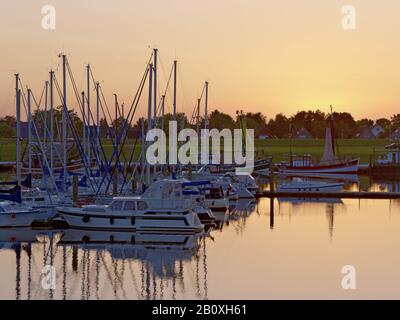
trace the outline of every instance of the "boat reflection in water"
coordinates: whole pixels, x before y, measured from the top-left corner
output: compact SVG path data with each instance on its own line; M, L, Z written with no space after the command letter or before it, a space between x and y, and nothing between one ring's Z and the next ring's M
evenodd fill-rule
M0 255L5 256L15 255L15 261L10 260L8 266L15 265L15 295L6 297L12 299L153 299L183 299L187 290L198 299L208 299L206 242L207 233L186 235L182 234L174 235L169 234L91 231L68 229L61 233L45 232L24 228L2 228L0 232ZM48 288L44 287L48 280L49 270L54 270L56 280L53 287ZM8 290L7 295L13 294Z
M108 280L113 288L114 298L131 298L126 291L124 283L129 277L135 289L135 298L144 299L176 299L179 292L184 295L186 282L184 270L191 264L192 260L196 261L194 286L198 289L198 298L206 298L207 294L206 285L200 285L200 273L202 273L202 282L206 283L207 270L200 272L200 250L203 246L203 266L206 266L205 243L205 234L159 234L119 232L90 231L69 229L65 231L57 245L72 251L72 263L75 269L79 268L79 264L84 265L82 275L82 299L100 298L100 272L105 273ZM94 259L95 263L94 271L90 265ZM87 289L93 287L93 292ZM200 287L206 288L200 291Z
M24 228L0 228L0 253L9 253L14 252L15 256L15 265L16 269L15 278L15 300L26 299L30 300L32 296L32 289L35 285L32 276L32 268L34 261L32 248L36 245L40 245L40 241L38 240L41 236L52 234L52 232L41 231L23 227ZM27 277L26 286L26 298L22 296L21 281ZM47 264L48 256L44 250L42 263ZM26 260L28 266L23 266L22 262ZM51 263L51 257L48 262ZM50 252L50 256L52 256L52 252ZM51 239L54 237L51 235Z
M231 210L225 212L217 211L213 211L215 218L214 225L213 229L221 231L223 230L224 226L229 226L233 222L240 224L244 224L238 229L244 228L245 221L254 210L257 203L255 199L239 199L234 202Z

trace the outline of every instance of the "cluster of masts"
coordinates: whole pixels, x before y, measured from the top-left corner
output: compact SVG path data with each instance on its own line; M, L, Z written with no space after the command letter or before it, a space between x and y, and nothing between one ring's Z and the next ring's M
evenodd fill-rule
M174 60L171 72L163 94L158 98L158 60L158 49L153 49L152 53L146 67L128 112L121 111L115 93L115 126L109 126L107 119L113 120L108 108L100 83L95 80L90 64L86 65L86 89L79 92L66 54L58 55L62 62L62 82L58 82L54 70L49 71L49 80L45 82L45 104L44 113L39 111L42 98L37 102L30 87L25 91L19 74L15 74L16 108L16 170L17 182L20 186L22 173L35 174L41 174L44 179L50 178L50 183L47 179L46 184L53 190L66 192L69 182L69 171L79 168L88 178L93 190L97 195L106 188L106 192L122 164L131 166L134 159L134 146L131 154L127 155L124 148L128 143L127 134L146 84L148 85L148 96L147 125L141 123L142 146L140 154L143 184L151 184L151 169L155 176L159 170L165 170L156 166L150 169L150 164L144 161L145 151L149 144L144 140L145 128L149 130L157 127L157 119L161 118L160 128L164 131L165 99L171 77L173 75L173 120L177 121L177 61ZM21 105L26 108L28 132L27 143L27 160L26 168L22 168L23 164L21 157ZM203 95L205 101L204 128L208 129L208 82L206 81L194 111L197 131L200 131L200 105ZM102 144L100 128L100 118L105 119L107 130L107 135L110 139L113 148L111 156L107 156ZM68 107L70 100L76 99L82 121L82 130L78 130ZM80 165L69 163L68 141L71 135L81 158ZM55 98L57 94L61 102L61 127L55 119ZM34 167L34 145L39 156L40 168ZM43 120L43 136L39 133L38 120ZM75 97L69 98L68 91L70 82ZM97 168L97 174L92 173L93 167ZM57 143L61 146L60 150L54 147ZM124 172L124 185L128 178ZM95 90L95 100L90 96ZM55 133L57 133L58 140L55 144ZM56 173L60 175L57 185ZM94 175L102 178L93 180ZM35 119L32 117L36 108ZM122 124L117 121L122 118Z

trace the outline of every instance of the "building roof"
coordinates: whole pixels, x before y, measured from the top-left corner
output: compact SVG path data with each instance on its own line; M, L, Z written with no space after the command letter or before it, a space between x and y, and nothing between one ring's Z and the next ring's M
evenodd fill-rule
M400 139L400 128L397 128L396 130L391 133L390 138L391 139Z
M303 127L301 128L295 132L294 137L304 139L312 138L312 136L308 130Z
M367 126L362 126L358 131L358 132L355 137L361 139L372 139L377 137L372 133L372 128Z

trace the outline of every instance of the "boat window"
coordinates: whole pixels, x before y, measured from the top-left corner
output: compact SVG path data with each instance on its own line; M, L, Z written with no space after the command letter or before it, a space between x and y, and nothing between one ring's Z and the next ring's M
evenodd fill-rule
M43 198L37 198L36 197L35 202L42 202L46 200Z
M135 210L135 202L133 201L126 201L124 206L124 210Z
M139 201L137 204L138 206L138 210L146 210L148 207L147 203L143 201Z
M113 211L117 211L122 210L122 206L123 202L121 201L115 201L111 204L111 208Z
M103 208L87 207L83 209L83 211L88 212L105 212L105 209Z

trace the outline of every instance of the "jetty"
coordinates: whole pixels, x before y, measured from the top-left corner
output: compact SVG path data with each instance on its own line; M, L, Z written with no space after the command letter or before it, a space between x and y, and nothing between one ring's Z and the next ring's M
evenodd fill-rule
M337 198L342 199L400 199L400 193L394 192L368 192L360 191L356 192L352 191L334 192L289 192L271 191L267 190L256 193L256 198L289 198L312 199Z

